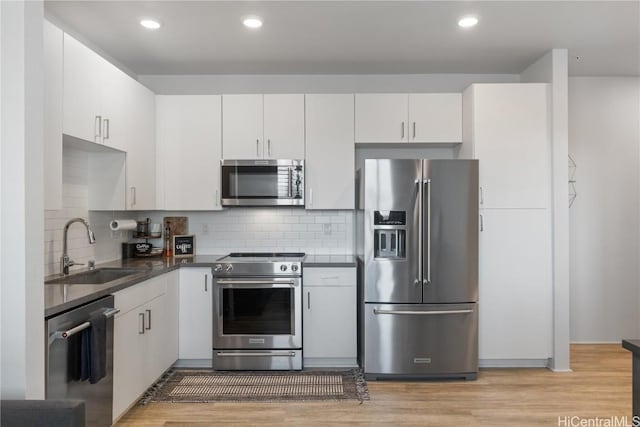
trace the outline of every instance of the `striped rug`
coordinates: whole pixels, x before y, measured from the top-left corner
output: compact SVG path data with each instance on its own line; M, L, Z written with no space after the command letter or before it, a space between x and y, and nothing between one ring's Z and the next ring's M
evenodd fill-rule
M224 372L208 370L182 369L172 369L157 383L150 388L139 403L143 405L149 402L225 402L270 401L274 402L304 400L369 400L367 386L361 371L357 369L345 371L310 371Z

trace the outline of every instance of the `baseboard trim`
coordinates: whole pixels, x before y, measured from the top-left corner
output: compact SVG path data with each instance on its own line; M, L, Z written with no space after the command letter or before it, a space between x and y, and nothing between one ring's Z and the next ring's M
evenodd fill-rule
M358 364L356 358L303 358L303 368L353 368L358 367Z
M174 367L181 368L207 368L212 369L212 359L179 359L175 362Z
M607 345L611 345L615 344L620 345L622 344L622 339L621 339L617 341L573 341L569 343L572 345L603 345L601 344Z
M544 359L479 359L479 367L482 368L548 368L550 360L546 358Z

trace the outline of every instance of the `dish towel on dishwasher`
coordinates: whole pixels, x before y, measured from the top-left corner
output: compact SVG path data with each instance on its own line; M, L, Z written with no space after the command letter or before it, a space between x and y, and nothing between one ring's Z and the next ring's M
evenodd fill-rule
M80 378L83 381L88 379L91 384L95 384L106 375L106 335L107 319L102 312L92 313L88 321L92 325L82 332L81 340L80 369L81 373Z

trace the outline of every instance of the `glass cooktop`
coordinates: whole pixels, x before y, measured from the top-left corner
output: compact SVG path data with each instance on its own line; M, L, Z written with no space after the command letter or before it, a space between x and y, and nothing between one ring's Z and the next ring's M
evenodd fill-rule
M276 257L281 258L301 258L305 256L305 253L299 252L237 252L235 253L231 253L227 256L232 258L241 257L251 257L272 258Z
M300 262L304 258L306 254L301 252L233 252L219 259L218 261L249 262Z

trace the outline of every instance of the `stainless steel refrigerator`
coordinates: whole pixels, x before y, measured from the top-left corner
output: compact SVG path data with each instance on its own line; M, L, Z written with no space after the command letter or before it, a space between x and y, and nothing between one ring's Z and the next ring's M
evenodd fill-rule
M366 378L395 378L457 377L476 379L478 367L478 160L419 160L367 159L361 177L361 209L358 213L361 270L360 309L360 356Z

